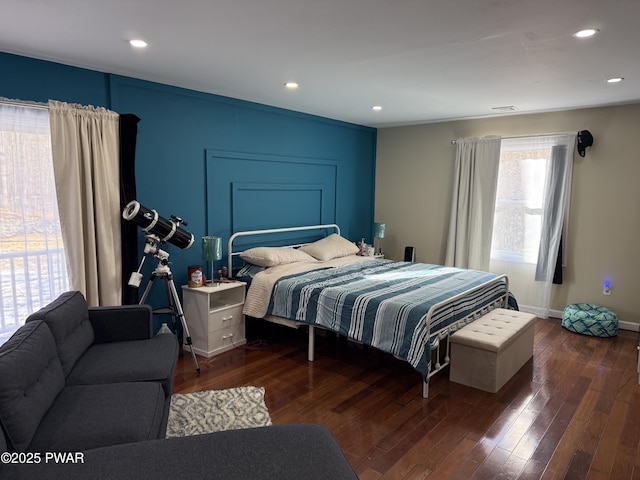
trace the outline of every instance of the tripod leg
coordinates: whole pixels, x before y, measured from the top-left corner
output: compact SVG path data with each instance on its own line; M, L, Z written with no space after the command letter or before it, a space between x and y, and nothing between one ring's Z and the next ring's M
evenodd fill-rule
M192 340L189 333L188 327L186 323L184 314L172 276L173 275L168 275L166 280L168 285L169 285L173 300L175 304L178 315L182 325L185 338L186 342L190 349L196 369L198 374L200 373L200 369L194 350L193 352Z
M149 280L141 298L139 302L139 305L143 305L145 302L151 289L151 288L156 277L156 273L155 272L151 274L150 280Z
M173 300L173 293L170 288L169 281L165 281L166 292L169 305L168 310L172 313L170 313L172 324L172 331L177 332L176 309L175 304ZM172 279L169 275L169 280L173 281ZM167 277L164 278L167 280Z

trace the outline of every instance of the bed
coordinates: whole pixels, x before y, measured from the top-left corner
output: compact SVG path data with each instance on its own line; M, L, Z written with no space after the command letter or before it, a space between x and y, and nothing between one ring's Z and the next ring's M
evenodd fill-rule
M335 224L239 232L230 237L228 248L228 270L235 272L249 283L244 309L245 315L297 328L305 324L309 329L308 360L314 361L315 328L321 328L384 351L412 365L422 375L423 397L428 397L429 379L449 364L449 335L495 308L507 307L509 296L507 276L484 272L411 262L400 262L357 255L358 248L340 235L339 227ZM286 235L296 236L313 231L326 235L316 241L287 243L276 246L252 246L251 238L259 238L261 242L273 235L282 243ZM238 271L238 256L245 262Z

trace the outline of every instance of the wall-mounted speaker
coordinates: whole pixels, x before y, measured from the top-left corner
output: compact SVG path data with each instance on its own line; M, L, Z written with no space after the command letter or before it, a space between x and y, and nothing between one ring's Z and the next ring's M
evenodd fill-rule
M404 261L407 262L415 262L415 247L411 246L407 246L405 247L404 256Z

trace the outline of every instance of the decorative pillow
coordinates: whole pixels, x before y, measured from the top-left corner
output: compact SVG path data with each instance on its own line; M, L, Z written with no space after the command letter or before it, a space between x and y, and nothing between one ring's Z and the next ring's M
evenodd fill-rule
M335 233L313 243L300 247L300 250L310 255L320 261L327 261L336 258L351 255L358 253L359 249L355 244Z
M285 264L303 261L307 261L316 262L314 258L303 252L299 249L295 249L291 247L257 247L244 251L239 256L248 263L265 267L270 267Z
M258 273L265 270L266 267L261 266L252 264L248 263L242 267L236 274L237 279L247 280L251 280Z

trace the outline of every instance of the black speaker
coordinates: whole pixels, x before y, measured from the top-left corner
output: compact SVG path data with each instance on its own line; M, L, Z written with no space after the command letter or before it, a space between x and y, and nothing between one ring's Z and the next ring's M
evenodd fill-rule
M405 247L404 256L404 261L407 262L415 262L415 247L411 246L407 246Z

